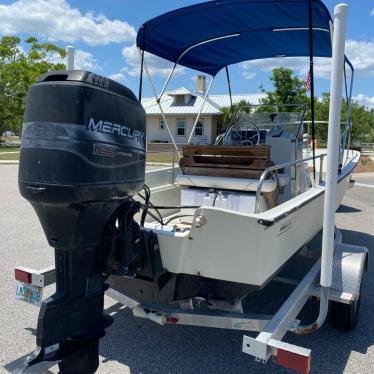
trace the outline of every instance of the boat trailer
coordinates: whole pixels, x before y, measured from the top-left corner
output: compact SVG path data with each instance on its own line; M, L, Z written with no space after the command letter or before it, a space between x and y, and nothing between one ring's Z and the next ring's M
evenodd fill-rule
M16 268L17 297L39 305L43 288L56 280L60 290L42 306L38 324L37 351L4 366L10 373L40 374L59 363L61 373L94 373L98 365L98 342L112 321L102 314L104 293L132 309L134 316L150 319L160 324L183 324L260 332L255 339L244 335L242 351L265 363L271 358L280 365L302 373L309 373L312 351L281 341L288 331L298 334L312 333L324 323L331 301L336 326L347 329L353 328L357 322L363 271L367 269L368 253L367 248L343 244L339 230L334 234L339 153L337 149L340 139L342 76L345 58L344 52L347 5L339 4L334 11L335 18L333 40L329 119L322 247L321 256L300 280L277 277L274 280L297 286L274 315L246 313L241 302L233 305L213 305L213 309L195 307L193 299L183 303L168 305L142 303L110 288L102 279L102 273L113 274L113 263L100 264L100 273L96 268L95 250L101 240L99 227L103 227L118 209L118 201L140 190L145 165L144 152L144 112L132 93L110 81L85 72L73 71L71 80L78 81L87 90L105 107L114 102L117 108L132 114L132 121L138 126L130 136L127 126L116 125L117 131L127 129L117 146L128 149L128 141L141 143L140 153L118 153L118 162L124 163L121 157L133 156L138 162L127 163L129 174L121 173L119 168L109 168L106 160L100 168L101 172L89 173L92 164L74 158L77 153L74 147L84 144L76 141L66 142L65 123L77 125L80 120L72 110L66 113L65 109L71 101L62 102L61 98L74 101L78 85L47 85L53 80L49 72L30 90L28 111L26 110L23 139L28 145L21 153L19 184L22 195L31 202L37 212L50 245L55 248L57 272L52 268L36 271L24 268ZM131 253L135 253L138 245L149 258L143 270L157 282L162 282L163 274L159 267L159 247L154 235L142 232L130 247ZM296 318L310 297L320 297L320 309L318 318L312 325L303 326ZM91 143L95 142L93 157L103 153L113 155L113 149L99 144L103 122L90 118L88 125ZM56 122L57 110L52 111L48 120L38 118L47 97L64 115L61 127L55 133L42 127ZM120 219L132 218L137 211L137 203L129 201ZM41 150L37 134L43 134L48 140L49 147ZM55 168L61 158L75 168ZM132 268L119 268L123 276L133 276ZM90 114L97 109L92 99L87 105ZM46 185L45 181L52 176L59 184ZM108 95L103 95L101 87L112 87ZM127 225L129 235L139 227ZM67 153L49 153L55 149L63 150ZM60 183L65 180L73 180L74 185ZM113 129L120 117L110 123ZM115 231L115 220L109 228ZM39 162L43 153L45 164ZM134 268L139 264L129 261ZM66 95L66 89L75 94ZM66 227L60 222L70 222ZM55 330L58 321L62 325ZM84 257L86 266L81 266ZM88 83L96 85L94 90ZM71 115L67 121L65 114ZM48 336L47 330L54 332ZM309 29L313 30L309 21Z
M256 332L260 333L255 338L243 335L242 351L254 357L256 361L266 363L271 358L279 365L301 373L308 373L311 367L311 350L282 341L285 334L289 331L297 334L310 333L316 330L318 326L313 327L306 331L300 328L300 321L297 316L310 298L320 296L319 278L321 267L320 257L301 280L297 280L278 276L274 278L275 282L295 285L294 289L274 315L244 312L241 303L226 309L224 305L213 305L214 309L207 308L203 309L194 307L191 301L174 306L155 304L145 304L131 298L111 287L105 292L107 296L131 309L135 317L148 319L160 325L168 324L220 328ZM355 327L355 317L352 313L358 313L357 303L359 302L363 272L367 271L368 261L368 248L343 243L340 230L335 229L335 245L332 274L332 284L329 291L329 300L335 307L340 314L337 326L348 329ZM55 270L53 266L37 271L23 267L16 267L15 272L15 277L18 282L24 282L41 289L55 282ZM39 374L46 373L48 369L56 365L60 361L45 361L31 367L25 367L25 359L32 353L3 366L9 373L28 373ZM308 251L306 246L301 251ZM51 351L56 348L50 346Z

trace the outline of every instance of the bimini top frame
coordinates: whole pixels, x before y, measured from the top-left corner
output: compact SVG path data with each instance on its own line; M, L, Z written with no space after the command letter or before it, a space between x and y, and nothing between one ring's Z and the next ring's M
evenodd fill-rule
M313 158L314 156L314 94L313 57L332 57L332 44L333 24L329 11L321 0L221 0L206 2L178 9L161 15L146 22L140 27L137 37L137 45L141 53L142 62L139 95L141 100L143 65L170 136L176 149L176 144L168 125L160 103L163 94L178 64L212 75L212 79L188 139L190 143L215 75L225 67L230 93L230 100L232 104L228 65L250 60L281 57L309 56L311 80L311 103ZM158 96L144 61L144 51L175 63ZM345 140L349 131L349 119L347 115L347 122ZM346 57L346 61L351 69L353 78L353 67ZM347 95L348 108L351 96ZM342 145L346 146L346 139Z
M137 37L137 44L138 48L180 65L185 66L215 76L220 70L229 65L249 60L279 57L310 56L309 37L310 15L313 20L313 56L330 57L332 53L331 46L330 25L331 17L327 8L320 0L221 0L206 2L178 9L152 19L143 24L139 30ZM311 2L311 16L309 12L309 2Z

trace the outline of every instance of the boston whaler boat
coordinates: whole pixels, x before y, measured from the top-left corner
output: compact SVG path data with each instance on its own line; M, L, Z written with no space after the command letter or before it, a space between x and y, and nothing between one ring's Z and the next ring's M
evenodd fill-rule
M359 247L348 247L340 242L339 232L334 233L334 215L350 182L350 176L360 157L359 152L349 150L350 119L349 113L354 67L344 55L346 5L336 6L334 25L326 6L320 0L242 0L234 1L222 0L201 3L164 14L145 23L138 32L137 43L141 58L141 75L139 100L126 88L115 82L88 72L71 70L46 73L29 91L22 137L19 182L21 194L30 201L37 213L49 242L56 252L56 294L43 302L38 320L37 341L38 351L22 365L23 372L42 372L37 370L58 363L62 373L93 373L98 365L98 341L112 321L102 313L104 292L133 309L134 316L148 318L160 324L171 323L261 331L256 339L244 336L243 351L265 361L275 355L279 364L306 373L310 367L310 350L281 342L287 330L302 333L314 331L324 323L330 299L340 303L346 312L340 324L352 328L357 317L360 282L367 256L367 249ZM186 145L173 153L181 156L179 164L145 173L145 115L140 105L143 71L149 80L171 139L177 148L163 111L161 99L178 64L213 76L200 110L201 114L217 72L225 68L231 93L228 66L242 61L275 57L308 56L313 79L313 56L332 57L328 149L326 154L314 155L314 91L312 83L311 106L313 155L305 158L304 123L306 105L243 106L234 113L225 132L218 137L214 145ZM243 311L243 299L252 292L264 288L292 258L323 229L322 253L272 319ZM174 66L158 96L146 64L146 52L174 62ZM314 325L302 326L295 319L308 298L315 292L320 272L320 314ZM346 68L350 68L352 79L347 100L348 106L344 132L340 134L341 91ZM341 281L348 273L354 281L351 288ZM199 119L199 113L189 137L189 144ZM26 270L18 269L17 277L20 281ZM347 259L343 253L355 253Z

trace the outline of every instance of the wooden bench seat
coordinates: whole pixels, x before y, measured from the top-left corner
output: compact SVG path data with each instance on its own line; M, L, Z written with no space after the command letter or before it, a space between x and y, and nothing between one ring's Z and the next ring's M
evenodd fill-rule
M179 164L183 174L205 176L211 176L233 178L237 178L258 179L266 168L273 164L270 158L270 146L262 145L240 147L236 146L204 145L187 145L182 148L183 156Z

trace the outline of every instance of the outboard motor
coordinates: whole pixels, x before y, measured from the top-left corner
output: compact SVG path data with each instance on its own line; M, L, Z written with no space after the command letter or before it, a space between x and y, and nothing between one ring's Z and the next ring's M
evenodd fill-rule
M24 372L46 361L58 362L62 373L94 373L98 366L98 342L112 321L103 312L105 276L112 271L108 253L103 250L101 244L109 222L116 225L113 219L117 210L125 205L131 219L139 208L131 197L143 187L145 172L145 113L140 103L129 89L109 79L101 77L86 71L54 71L44 75L29 90L25 112L19 168L19 188L21 193L33 206L41 223L49 244L55 248L56 293L43 302L38 319L37 334L37 352L26 364ZM137 231L133 227L128 230L134 235Z

